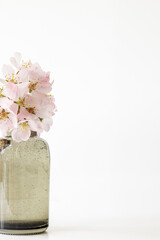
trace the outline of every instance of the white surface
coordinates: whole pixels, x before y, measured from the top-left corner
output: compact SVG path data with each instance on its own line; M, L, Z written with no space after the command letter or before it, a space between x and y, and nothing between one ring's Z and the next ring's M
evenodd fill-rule
M99 239L160 239L160 217L160 124L160 33L159 29L160 21L160 2L155 0L120 0L49 0L30 0L26 1L18 0L0 0L0 7L0 65L6 62L14 51L21 51L25 57L37 61L47 70L51 71L55 79L54 92L58 109L54 122L54 126L50 132L42 135L50 144L52 158L51 169L51 202L50 206L51 224L48 234L31 237L22 237L28 239ZM20 239L21 237L9 237L9 239ZM0 239L7 239L7 236L0 236Z
M77 224L73 223L62 223L57 224L56 223L54 227L50 227L48 231L42 234L32 235L23 235L18 236L12 235L0 235L0 239L9 240L33 239L35 240L40 239L53 240L51 239L60 240L73 240L77 239L77 240L81 239L88 240L104 240L108 239L115 240L154 240L159 240L160 236L160 231L159 227L160 219L152 218L153 219L139 218L133 218L131 219L121 219L115 220L111 219L108 221L104 221L96 222L98 221L93 221L89 223L85 222Z

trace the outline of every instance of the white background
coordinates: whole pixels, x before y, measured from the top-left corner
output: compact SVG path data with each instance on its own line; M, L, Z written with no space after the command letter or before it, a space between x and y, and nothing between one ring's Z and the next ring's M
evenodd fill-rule
M160 1L156 0L37 0L0 0L0 66L8 62L9 57L16 51L20 51L26 59L30 59L34 62L38 61L46 71L50 70L55 81L53 90L58 111L54 119L54 125L50 132L42 135L49 143L51 151L51 180L50 225L48 233L34 236L20 237L7 236L1 235L0 239L87 239L124 239L160 239L160 105Z

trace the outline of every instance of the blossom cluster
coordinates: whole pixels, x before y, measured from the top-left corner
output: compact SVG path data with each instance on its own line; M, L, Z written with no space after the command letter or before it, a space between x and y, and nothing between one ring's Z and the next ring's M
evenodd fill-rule
M28 140L33 130L39 135L43 130L48 132L53 122L52 117L55 114L56 108L53 95L50 94L52 87L53 82L50 82L50 73L43 71L38 63L31 63L31 61L25 62L21 60L21 53L16 53L10 59L11 65L3 65L2 70L4 78L0 80L2 86L0 89L0 124L1 136L4 137L8 135L11 135L13 139L18 142Z

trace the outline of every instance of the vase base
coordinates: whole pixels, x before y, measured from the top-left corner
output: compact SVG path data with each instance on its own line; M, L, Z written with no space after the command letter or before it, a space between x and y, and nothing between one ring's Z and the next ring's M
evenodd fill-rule
M26 235L37 234L45 232L47 229L47 227L43 227L45 228L36 229L24 230L10 230L6 229L0 230L0 234L15 235Z
M0 222L0 235L2 232L2 234L19 235L36 234L44 232L48 227L48 220L43 220L45 221L32 221L28 222L24 221L14 221Z

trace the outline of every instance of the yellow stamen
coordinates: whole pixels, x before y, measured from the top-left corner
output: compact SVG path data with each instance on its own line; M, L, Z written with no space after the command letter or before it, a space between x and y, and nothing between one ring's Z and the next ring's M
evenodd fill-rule
M1 113L0 114L0 119L8 118L8 113L3 109Z
M29 113L35 114L35 107L29 107L31 108L26 108Z
M31 93L34 89L35 91L36 86L38 82L34 83L30 83L29 88L29 92Z
M24 106L24 99L20 98L19 99L16 103L19 105Z
M30 67L31 63L29 62L27 62L27 63L22 60L22 66L26 67L26 68Z
M29 129L28 128L28 124L29 123L25 122L21 124L22 127L24 132L28 131Z

